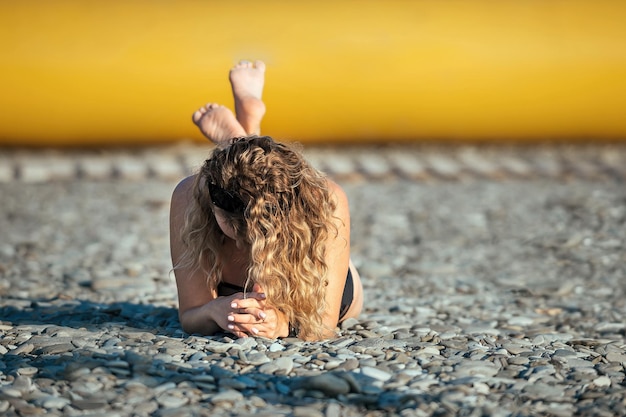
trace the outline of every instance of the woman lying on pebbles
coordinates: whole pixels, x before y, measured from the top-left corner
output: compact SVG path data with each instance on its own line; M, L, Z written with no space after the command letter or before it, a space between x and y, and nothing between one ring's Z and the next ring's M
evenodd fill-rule
M350 260L350 223L348 201L342 189L308 164L298 152L290 146L259 135L265 108L262 98L265 69L264 62L241 61L229 73L235 104L235 115L226 107L211 103L194 112L192 119L204 135L217 146L197 174L182 180L173 192L170 217L171 251L179 298L179 318L185 332L208 335L224 331L239 337L256 336L270 338L296 336L306 340L318 340L334 337L337 324L348 318L356 318L362 309L363 295L360 277Z

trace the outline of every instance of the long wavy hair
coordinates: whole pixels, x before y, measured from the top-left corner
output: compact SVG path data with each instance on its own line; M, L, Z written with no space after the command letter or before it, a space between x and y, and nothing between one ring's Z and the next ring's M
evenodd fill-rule
M208 289L216 295L224 260L220 254L225 236L216 221L208 184L212 183L240 199L245 207L241 213L220 212L233 229L238 240L249 246L249 262L245 288L250 288L252 283L257 283L263 288L268 303L285 314L291 326L297 328L301 338L320 338L324 331L322 319L326 308L325 293L327 284L326 243L331 233L339 233L332 220L336 204L330 193L326 178L309 164L295 148L276 142L270 137L253 137L235 138L226 148L216 148L203 165L195 180L193 201L187 209L185 226L182 235L186 250L180 263L203 270L206 274Z

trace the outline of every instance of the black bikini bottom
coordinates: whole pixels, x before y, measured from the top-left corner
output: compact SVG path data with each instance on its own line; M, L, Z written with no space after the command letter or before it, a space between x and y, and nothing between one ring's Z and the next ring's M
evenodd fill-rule
M354 291L353 277L349 268L347 275L346 281L343 292L342 297L339 317L339 321L343 320L353 301ZM217 287L218 296L228 296L240 292L244 292L244 288L236 285L225 282L220 282Z
M343 292L341 303L339 318L339 323L343 320L349 309L352 304L354 296L354 286L352 274L350 268L348 271L346 281Z

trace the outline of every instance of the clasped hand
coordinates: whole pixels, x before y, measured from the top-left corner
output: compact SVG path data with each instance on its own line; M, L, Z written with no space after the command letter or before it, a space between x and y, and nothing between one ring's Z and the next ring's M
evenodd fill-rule
M230 307L227 311L224 329L239 337L258 336L273 339L279 337L284 337L288 336L289 330L289 326L285 319L284 314L266 303L265 295L260 286L255 284L251 293L246 294L246 299L241 292L225 298L230 299Z

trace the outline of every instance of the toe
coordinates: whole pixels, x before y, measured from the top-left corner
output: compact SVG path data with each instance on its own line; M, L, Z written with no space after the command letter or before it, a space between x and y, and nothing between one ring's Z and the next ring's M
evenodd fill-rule
M192 118L193 122L197 124L200 120L204 114L204 112L202 112L199 110L195 112L194 112L192 116Z
M254 67L259 70L264 71L265 71L265 67L266 67L264 62L260 60L256 60L254 63Z

